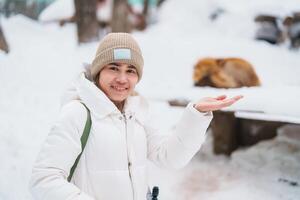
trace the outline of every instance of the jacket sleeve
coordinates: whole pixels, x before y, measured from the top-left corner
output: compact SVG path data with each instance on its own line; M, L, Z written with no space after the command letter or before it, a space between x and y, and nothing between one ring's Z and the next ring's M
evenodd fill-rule
M33 167L30 183L30 189L34 199L49 200L92 200L94 199L83 192L73 184L68 182L67 179L70 170L81 150L81 143L80 138L83 131L86 120L87 113L85 108L77 101L73 101L63 107L59 118L52 128L42 147L42 148Z
M212 119L212 112L202 113L198 111L194 108L191 102L185 109L181 118L174 128L170 132L169 134L161 134L158 130L154 128L150 125L145 125L145 128L147 136L148 159L152 161L160 167L170 168L177 169L184 167L192 158L198 151L205 140L206 136L206 131Z

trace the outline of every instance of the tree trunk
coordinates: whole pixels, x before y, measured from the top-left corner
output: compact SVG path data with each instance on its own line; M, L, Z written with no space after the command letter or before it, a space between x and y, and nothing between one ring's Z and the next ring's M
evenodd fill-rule
M164 1L165 3L165 0L158 0L157 5L159 8L161 6Z
M131 30L132 28L128 19L129 10L128 7L127 0L114 0L113 3L113 11L111 29L112 27L112 32L131 32Z
M1 25L0 26L0 49L6 52L7 54L9 52L9 48L4 36L4 34L2 30Z
M149 0L144 0L143 14L145 18L147 18L149 5Z
M99 28L96 15L97 1L95 0L74 0L75 8L75 17L77 25L77 29L78 41L80 43L84 43L98 40L99 38L98 31L99 33Z

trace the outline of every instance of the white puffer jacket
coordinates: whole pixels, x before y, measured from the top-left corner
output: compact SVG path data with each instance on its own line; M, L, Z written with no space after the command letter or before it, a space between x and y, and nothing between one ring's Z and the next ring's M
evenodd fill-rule
M179 168L185 166L199 149L205 138L205 133L212 118L212 113L204 114L194 109L192 105L187 106L180 121L170 135L162 135L150 124L148 106L145 100L139 96L132 96L127 99L124 109L124 113L120 112L107 96L82 74L78 79L76 85L76 90L79 100L73 100L63 106L60 117L51 130L34 165L30 186L34 199L48 200L145 200L147 191L146 161L148 159L163 167ZM74 162L81 150L80 138L83 132L87 116L87 112L81 101L90 109L92 122L91 131L86 146L70 183L66 179Z

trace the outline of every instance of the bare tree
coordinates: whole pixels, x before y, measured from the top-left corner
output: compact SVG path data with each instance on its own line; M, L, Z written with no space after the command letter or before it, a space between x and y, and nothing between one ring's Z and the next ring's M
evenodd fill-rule
M149 0L144 0L143 6L143 10L141 14L137 15L138 20L139 18L137 25L136 23L136 28L139 30L145 30L147 26L148 22L149 5Z
M0 49L1 49L7 53L9 52L9 48L4 36L4 34L1 27L1 23L0 25Z
M149 0L144 0L143 14L145 18L146 18L148 14Z
M98 40L99 38L98 31L99 33L99 26L97 20L96 14L97 4L97 0L74 0L75 8L75 19L77 24L77 28L78 42L81 43L89 42Z
M114 0L113 3L113 10L111 28L112 28L112 32L131 32L132 27L128 19L129 11L127 0Z
M159 8L161 6L164 1L165 3L165 0L158 0L157 5Z

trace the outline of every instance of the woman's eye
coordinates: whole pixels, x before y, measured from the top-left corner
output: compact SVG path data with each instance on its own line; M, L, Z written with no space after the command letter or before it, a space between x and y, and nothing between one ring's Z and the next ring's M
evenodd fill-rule
M117 71L119 69L115 66L113 66L109 67L110 70Z
M136 70L130 69L126 71L129 73L137 74L135 73L137 73Z

